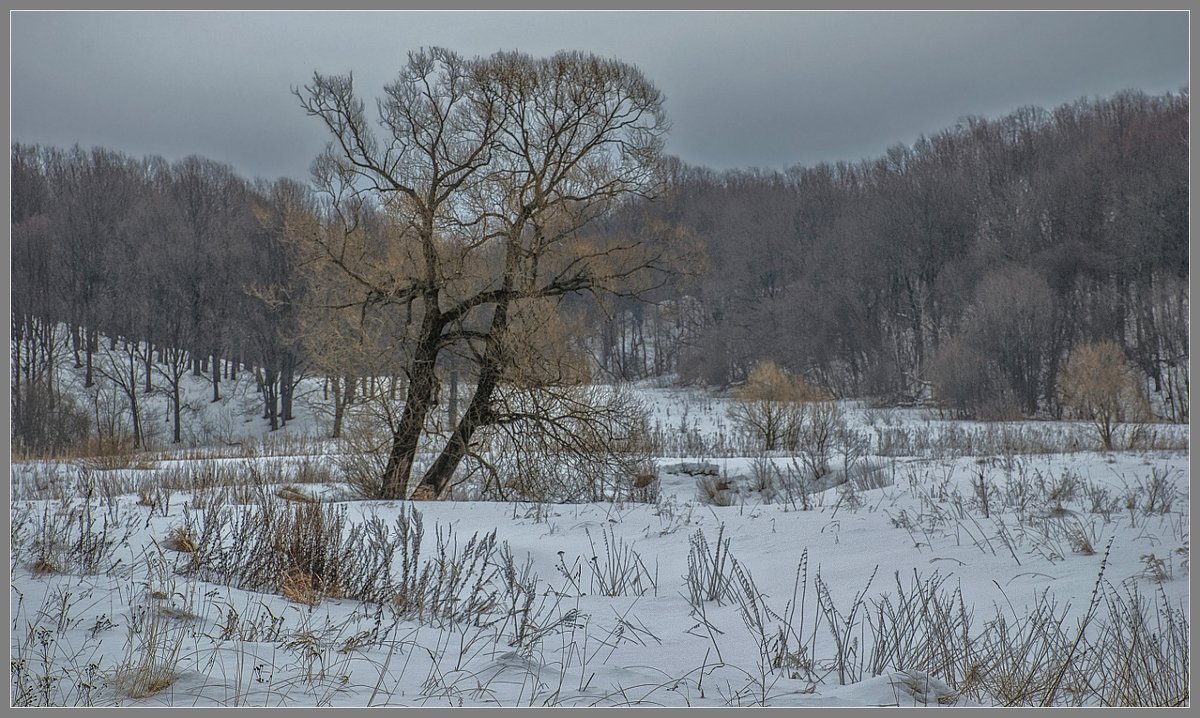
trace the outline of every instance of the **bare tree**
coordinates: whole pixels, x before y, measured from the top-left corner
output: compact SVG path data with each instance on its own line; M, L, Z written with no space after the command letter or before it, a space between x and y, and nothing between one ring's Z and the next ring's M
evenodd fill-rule
M965 330L969 342L996 373L1024 413L1032 415L1037 411L1043 376L1048 357L1053 350L1056 308L1053 295L1045 280L1036 271L1023 267L999 269L984 277L976 289L976 298L969 310Z
M635 241L584 241L578 230L631 195L654 195L661 187L660 161L666 124L660 92L635 68L618 60L565 52L543 59L508 52L471 60L438 48L413 52L378 104L381 134L375 134L349 76L314 75L312 83L296 93L305 111L322 120L335 138L313 167L337 226L306 234L303 264L317 276L338 276L340 298L327 304L366 313L382 311L405 328L393 338L408 381L407 397L392 439L382 492L385 497L407 497L417 449L437 400L439 358L451 349L475 365L474 391L457 423L413 493L415 499L441 496L478 432L505 419L495 399L518 361L506 339L515 314L524 302L559 299L580 292L633 291L655 280L654 271L664 269L664 257ZM364 248L355 231L369 209L386 218L386 240Z

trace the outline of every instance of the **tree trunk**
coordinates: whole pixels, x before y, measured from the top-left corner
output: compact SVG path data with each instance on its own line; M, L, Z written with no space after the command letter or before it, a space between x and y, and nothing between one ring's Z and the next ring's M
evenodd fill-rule
M221 397L219 388L221 377L221 361L218 350L213 350L211 362L212 370L212 388L213 392L212 399L213 403L219 402Z
M148 394L153 391L152 374L152 366L153 346L148 342L146 346L146 350L144 360L145 377L144 392Z
M181 443L181 393L180 388L183 372L177 372L175 380L172 384L173 431L173 443L177 444Z
M261 383L264 400L264 418L269 420L271 432L279 429L278 397L278 374L274 368L269 366L265 368Z
M293 409L293 403L295 383L295 359L290 353L285 357L280 378L281 412L284 423L294 420Z
M137 368L136 345L127 345L126 349L129 359L129 376L126 390L130 406L134 443L134 448L140 448L143 442L141 424L140 409L137 397L137 389L138 385Z
M98 347L98 339L95 330L88 328L85 345L86 360L85 383L85 388L91 388L94 384L93 359L94 353Z
M421 334L412 365L407 397L399 424L393 434L392 444L382 482L382 499L406 499L416 452L426 419L433 407L437 379L435 373L441 326L431 311L424 319Z
M508 324L507 303L500 303L496 307L475 393L463 416L438 458L425 474L413 494L413 500L429 500L441 497L448 487L476 431L492 422L491 401L501 375L501 341Z
M341 379L338 377L327 377L325 383L327 397L330 390L332 391L334 409L333 424L331 438L337 439L341 436L345 405L342 400Z
M80 351L82 343L80 333L80 329L77 325L71 328L72 347L74 358L74 368L79 369L85 367L80 356Z

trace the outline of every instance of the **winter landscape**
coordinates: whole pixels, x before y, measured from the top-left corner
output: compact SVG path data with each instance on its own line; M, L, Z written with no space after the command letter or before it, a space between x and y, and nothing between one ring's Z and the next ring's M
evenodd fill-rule
M10 381L10 703L15 706L312 707L1186 706L1190 704L1190 441L1187 91L1122 88L1105 96L964 119L872 156L767 169L713 169L669 151L678 118L651 74L609 52L463 52L427 45L402 52L380 88L311 69L290 87L288 110L322 132L309 176L250 181L236 166L188 151L177 157L38 139L32 130L13 132Z

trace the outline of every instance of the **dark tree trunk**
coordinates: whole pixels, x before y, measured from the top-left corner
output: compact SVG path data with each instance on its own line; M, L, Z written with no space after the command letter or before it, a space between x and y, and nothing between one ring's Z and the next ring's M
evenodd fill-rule
M437 499L445 493L476 431L493 421L491 402L501 374L501 338L504 334L508 323L507 303L499 303L495 309L476 389L461 421L457 423L453 433L439 456L423 476L412 497L415 501Z
M172 384L173 433L173 443L177 444L181 443L181 391L182 375L180 374Z
M130 345L126 348L129 358L129 371L128 384L126 389L130 407L134 441L135 448L140 448L143 444L139 403L137 399L137 387L138 383L137 368L136 345Z
M145 377L144 392L148 394L153 391L152 374L152 364L153 348L151 344L147 342L144 360Z
M82 345L80 329L77 325L71 328L72 348L74 359L74 368L79 369L84 367L80 352Z
M271 432L279 429L278 392L278 373L273 367L267 366L264 371L264 375L260 382L264 399L264 418L269 421Z
M403 499L407 497L408 488L419 440L427 417L434 406L434 394L437 380L435 373L441 325L430 311L424 319L421 334L421 339L416 348L412 365L407 397L399 424L393 434L391 447L382 482L382 499Z
M293 402L295 383L295 358L289 353L284 360L280 380L281 411L283 422L294 420L293 409Z
M91 388L94 384L93 356L98 347L98 338L94 329L89 328L87 331L85 351L86 355L85 388Z
M214 350L212 354L211 367L212 365L212 403L220 401L220 393L221 361L218 350Z

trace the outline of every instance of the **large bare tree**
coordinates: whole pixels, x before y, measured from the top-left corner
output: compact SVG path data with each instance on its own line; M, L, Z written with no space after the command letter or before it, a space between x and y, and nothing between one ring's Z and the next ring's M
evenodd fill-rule
M667 264L662 252L635 240L583 238L580 229L630 197L654 195L662 190L662 148L667 126L661 93L634 67L618 60L567 51L544 59L507 51L484 58L465 58L445 49L415 50L377 104L378 123L371 122L350 77L315 74L311 84L295 91L305 111L323 121L334 139L313 166L317 184L327 197L328 221L303 235L303 266L322 281L327 306L385 316L408 383L406 402L394 428L381 494L389 498L442 496L478 432L506 420L499 397L528 352L514 350L510 330L523 304L552 301L582 292L634 292L658 281ZM474 392L437 456L412 488L415 456L438 400L438 366L452 353L474 365Z

